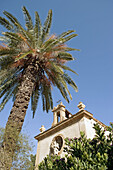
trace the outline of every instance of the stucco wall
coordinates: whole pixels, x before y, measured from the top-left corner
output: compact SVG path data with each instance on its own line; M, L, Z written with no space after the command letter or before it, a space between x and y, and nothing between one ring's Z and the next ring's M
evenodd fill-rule
M86 137L92 139L95 135L95 131L93 127L96 122L92 119L90 120L91 119L84 118L84 121L86 129Z

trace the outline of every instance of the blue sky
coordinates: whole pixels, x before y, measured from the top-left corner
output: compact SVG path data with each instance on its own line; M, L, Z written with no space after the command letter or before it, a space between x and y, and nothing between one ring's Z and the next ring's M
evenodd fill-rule
M77 85L79 90L77 94L74 90L70 88L71 94L72 92L73 100L69 104L64 100L56 89L53 90L53 94L54 106L56 106L58 100L61 100L69 111L74 114L78 111L77 105L81 101L86 105L86 109L93 114L95 118L103 122L104 124L109 125L109 122L113 122L113 1L111 0L56 0L58 1L52 0L10 0L0 0L0 16L3 16L2 12L4 10L8 11L13 14L19 19L22 24L24 24L24 21L22 12L21 7L25 5L29 11L32 17L34 18L34 11L38 11L38 12L43 23L47 15L49 9L53 9L53 19L51 31L51 35L53 33L59 34L70 29L75 29L78 35L79 36L68 42L68 46L80 49L80 52L72 52L73 56L78 60L76 60L67 64L72 68L79 74L78 76L71 74ZM36 114L34 119L32 119L32 113L29 106L23 127L23 132L27 133L33 140L36 145L36 141L32 138L39 133L39 129L43 123L47 129L50 128L53 120L53 116L51 110L48 114L42 110L41 101L39 103ZM13 102L9 101L4 110L0 114L0 126L5 127ZM0 33L5 30L0 26Z

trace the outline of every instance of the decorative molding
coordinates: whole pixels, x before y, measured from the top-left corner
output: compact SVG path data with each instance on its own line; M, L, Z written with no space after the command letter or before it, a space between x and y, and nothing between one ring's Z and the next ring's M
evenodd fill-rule
M49 129L45 131L34 137L37 141L38 139L38 141L43 139L59 131L60 130L64 129L64 128L73 124L78 121L82 118L85 117L90 120L92 119L96 122L100 124L101 126L106 127L103 123L98 120L94 118L93 119L93 114L85 110L79 110L79 112L78 112L70 117L70 118L64 120L58 123L54 126L53 126Z

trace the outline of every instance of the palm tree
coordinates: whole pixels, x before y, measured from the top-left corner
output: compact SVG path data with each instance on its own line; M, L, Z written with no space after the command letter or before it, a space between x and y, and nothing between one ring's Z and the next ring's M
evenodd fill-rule
M0 17L0 24L4 26L7 30L6 32L2 32L3 35L0 38L1 43L0 48L0 96L2 99L0 106L0 111L4 108L5 104L9 101L10 98L13 98L14 103L9 117L6 125L4 139L3 143L3 147L8 156L8 157L12 159L17 139L22 127L30 99L31 101L31 108L33 112L33 117L34 117L39 97L41 96L43 105L43 110L48 111L53 108L53 103L51 91L52 91L52 86L56 86L60 91L62 95L67 102L69 102L68 95L72 99L71 95L68 89L67 84L71 85L77 92L77 87L74 81L69 76L66 72L66 70L70 71L76 74L72 69L65 65L66 62L74 59L68 51L76 50L65 45L65 43L77 35L74 30L70 30L65 32L58 36L54 35L49 35L51 25L52 17L52 10L49 10L48 15L45 22L43 26L42 25L39 17L38 12L35 12L35 24L33 24L31 17L27 9L24 6L22 9L24 14L25 20L25 24L26 28L22 27L18 20L11 14L5 10L3 13L7 18ZM8 169L11 165L11 159L8 163L7 159Z

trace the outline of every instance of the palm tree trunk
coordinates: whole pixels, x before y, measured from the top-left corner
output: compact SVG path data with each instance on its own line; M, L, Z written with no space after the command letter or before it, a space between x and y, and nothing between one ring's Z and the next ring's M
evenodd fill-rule
M6 125L4 137L3 146L4 153L6 158L5 164L5 169L11 170L10 169L12 165L12 163L14 152L16 147L17 139L18 141L18 136L22 128L22 127L26 113L32 92L34 87L35 77L36 73L38 69L31 63L26 69L24 73L22 81L17 93L16 98L11 111Z

